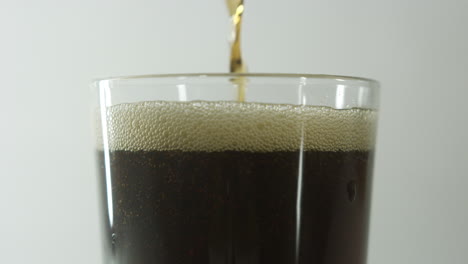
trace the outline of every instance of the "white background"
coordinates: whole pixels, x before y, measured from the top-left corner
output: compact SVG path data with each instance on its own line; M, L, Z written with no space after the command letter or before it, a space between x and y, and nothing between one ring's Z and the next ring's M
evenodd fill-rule
M94 78L121 75L190 72L223 72L227 71L228 31L227 11L222 0L150 0L0 1L0 263L34 263L63 264L100 263L100 251L96 180L92 155L89 113L90 91L87 84ZM374 77L382 83L381 105L369 255L369 264L418 263L468 264L468 0L247 0L243 39L244 54L251 72L324 73Z

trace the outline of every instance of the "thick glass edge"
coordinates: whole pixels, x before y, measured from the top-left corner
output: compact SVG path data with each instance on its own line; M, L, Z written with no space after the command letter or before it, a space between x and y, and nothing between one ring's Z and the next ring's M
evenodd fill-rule
M191 78L195 77L198 78L221 77L254 77L285 78L295 79L300 78L320 79L329 80L333 80L338 82L343 81L352 81L363 82L367 83L369 88L374 89L378 91L380 88L380 83L374 79L359 77L339 75L317 74L300 74L278 73L183 73L179 74L156 74L142 75L126 76L114 77L102 78L94 79L91 84L91 87L99 87L99 82L104 81L117 81L121 80L144 79L149 79L153 78L157 79L170 78Z

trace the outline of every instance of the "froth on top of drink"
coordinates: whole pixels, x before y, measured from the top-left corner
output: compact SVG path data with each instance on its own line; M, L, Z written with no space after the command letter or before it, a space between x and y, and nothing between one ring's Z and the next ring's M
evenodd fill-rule
M246 151L259 152L308 150L335 151L368 150L374 146L376 114L374 110L356 108L352 109L340 110L327 107L269 104L229 102L211 102L205 101L179 102L149 101L136 103L114 105L106 109L107 142L110 150L145 151L155 150L208 151Z

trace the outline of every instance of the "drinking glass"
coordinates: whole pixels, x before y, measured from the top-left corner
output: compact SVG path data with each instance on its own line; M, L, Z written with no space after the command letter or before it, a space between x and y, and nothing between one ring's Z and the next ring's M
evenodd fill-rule
M174 264L178 263L223 264L237 263L268 264L274 263L363 264L366 259L378 101L378 83L373 80L355 77L299 74L170 74L101 79L92 84L97 100L95 107L96 151L99 168L104 248L104 263L131 264ZM240 90L244 91L244 101L238 101Z

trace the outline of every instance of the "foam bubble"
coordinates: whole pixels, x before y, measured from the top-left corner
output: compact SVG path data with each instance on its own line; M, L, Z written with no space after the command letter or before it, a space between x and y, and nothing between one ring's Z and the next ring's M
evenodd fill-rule
M298 149L332 151L368 150L373 148L375 135L376 112L368 109L355 109L339 110L327 107L231 102L209 102L205 101L179 102L150 101L136 103L115 105L107 108L107 134L110 150L126 150L130 151L145 150L218 151L255 151L260 152L283 151L294 151Z

